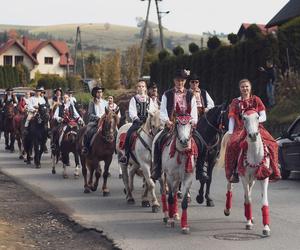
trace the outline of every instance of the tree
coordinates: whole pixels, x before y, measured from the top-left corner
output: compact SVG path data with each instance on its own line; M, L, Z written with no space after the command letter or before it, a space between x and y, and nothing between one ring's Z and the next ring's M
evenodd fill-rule
M234 45L238 42L238 36L236 34L232 33L228 34L227 38L233 46Z
M174 48L173 49L173 54L176 56L180 56L184 54L184 49L179 45Z
M164 49L160 51L158 55L159 61L163 61L164 60L170 56L170 52L169 54L168 50Z
M262 36L261 31L257 25L255 24L251 24L245 31L245 35L246 39L254 39L261 38Z
M214 37L210 37L207 42L207 47L212 50L213 50L221 46L221 42L217 36L212 36Z
M121 72L121 55L119 50L116 50L116 51L109 53L104 59L101 63L102 72L101 73L101 78L103 85L107 88L112 89L116 89L120 88Z
M27 67L23 64L18 64L16 67L16 68L18 75L19 81L22 87L23 86L24 86L29 83L30 79L30 73Z
M192 42L194 43L190 43L189 46L189 51L192 55L193 54L199 51L199 47L196 43Z

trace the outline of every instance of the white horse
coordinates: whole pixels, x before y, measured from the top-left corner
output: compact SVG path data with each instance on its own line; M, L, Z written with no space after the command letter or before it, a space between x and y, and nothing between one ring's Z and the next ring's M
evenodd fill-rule
M164 216L163 220L165 224L170 223L171 227L175 226L174 219L177 219L177 191L178 193L180 182L182 186L181 190L183 195L182 203L181 228L183 233L189 233L189 228L187 221L188 193L192 184L192 180L194 177L194 172L197 156L197 147L192 137L192 120L190 115L177 116L173 135L166 143L166 144L162 150L162 170L163 174L160 181L162 194L161 198ZM152 148L154 148L155 141L159 135L158 134L154 140ZM168 201L167 198L167 187L168 189Z
M131 204L135 203L132 193L134 187L133 183L134 179L134 175L137 174L144 177L144 192L142 196L142 207L149 207L150 203L148 199L148 192L150 192L152 200L152 212L158 212L160 206L155 193L155 184L151 177L151 148L152 142L154 137L158 132L161 129L160 114L159 110L155 110L154 112L149 112L148 117L145 123L138 131L134 149L132 151L133 157L130 157L128 166L125 165L119 162L122 169L122 176L125 187L126 197L128 203ZM120 128L118 132L116 143L116 149L118 153L118 159L124 154L124 149L120 149L120 140L123 133L123 137L130 127L132 123L127 123Z
M270 236L269 217L269 209L267 192L269 180L268 176L270 167L270 159L268 150L263 141L259 129L259 115L256 111L250 110L244 113L242 117L247 136L243 143L244 145L240 154L238 162L242 163L243 173L239 173L241 178L244 190L244 206L246 221L246 229L249 230L253 228L253 223L251 201L252 203L251 196L253 187L256 179L260 182L261 186L262 204L263 236ZM232 195L233 183L228 182L227 186L226 203L226 207L224 210L224 214L229 217L232 205ZM221 146L220 156L216 165L219 167L225 165L225 155L227 144L229 140L228 134L224 135ZM265 170L268 174L262 176L258 174L258 170Z

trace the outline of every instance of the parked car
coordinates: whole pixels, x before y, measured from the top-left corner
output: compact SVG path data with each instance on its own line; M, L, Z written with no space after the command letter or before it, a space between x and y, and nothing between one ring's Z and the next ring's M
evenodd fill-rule
M290 175L291 171L300 171L300 115L291 125L287 130L288 131L284 131L281 137L277 138L277 142L279 146L279 161L281 172L282 177L283 179L287 179Z

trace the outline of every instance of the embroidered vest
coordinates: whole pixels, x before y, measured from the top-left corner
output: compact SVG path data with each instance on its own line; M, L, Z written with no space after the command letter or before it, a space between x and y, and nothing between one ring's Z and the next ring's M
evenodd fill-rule
M150 104L150 99L151 98L147 97L147 100L144 102L139 101L137 97L135 95L134 97L136 102L137 114L139 118L142 122L145 122L148 116L148 112Z
M167 109L168 115L170 120L172 120L174 113L175 109L174 105L175 89L173 88L169 90L168 90L164 93L167 99ZM193 95L192 91L190 90L186 90L186 99L187 109L191 110L191 102Z
M67 114L71 120L72 119L74 118L74 112L73 107L71 104L67 110L68 114ZM59 106L59 117L64 117L66 111L64 107L65 105L63 104Z

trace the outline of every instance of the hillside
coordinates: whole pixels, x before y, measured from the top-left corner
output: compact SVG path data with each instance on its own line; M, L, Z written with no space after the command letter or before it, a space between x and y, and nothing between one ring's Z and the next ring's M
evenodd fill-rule
M71 46L74 42L76 37L76 30L77 26L81 26L82 41L83 47L89 50L100 50L104 51L118 48L122 50L131 45L140 43L141 40L140 35L140 29L136 27L132 27L102 23L95 24L69 24L45 26L33 26L11 25L0 25L0 32L7 30L13 29L27 31L32 34L37 35L42 33L46 33L56 39L62 39L68 41ZM175 32L164 30L165 42L165 46L170 49L180 44L187 51L189 43L194 42L200 46L202 36L198 35ZM157 45L159 34L157 28L153 28L153 32ZM204 45L206 45L206 38L204 38Z

